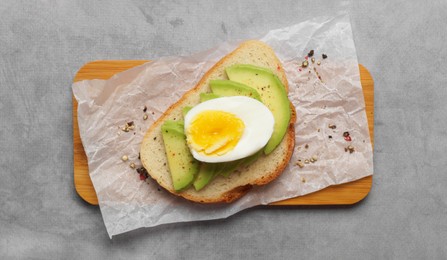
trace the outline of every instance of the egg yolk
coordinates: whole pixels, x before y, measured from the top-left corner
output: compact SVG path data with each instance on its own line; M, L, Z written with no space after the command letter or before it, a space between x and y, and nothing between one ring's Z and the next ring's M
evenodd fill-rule
M213 155L217 156L222 155L232 150L236 146L244 131L245 127L244 122L234 114L222 111L212 110L207 110L196 115L193 119L187 131L187 141L191 148L200 153L207 155Z

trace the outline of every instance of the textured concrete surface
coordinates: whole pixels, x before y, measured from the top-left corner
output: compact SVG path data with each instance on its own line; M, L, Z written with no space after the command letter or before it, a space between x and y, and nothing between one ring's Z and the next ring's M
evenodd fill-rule
M152 259L252 259L447 259L447 253L447 101L446 47L447 1L356 1L351 5L333 1L243 1L231 4L218 1L19 1L0 2L0 254L2 258L73 259L131 258ZM99 59L148 59L168 55L185 55L211 47L226 39L244 38L320 15L328 14L340 8L350 11L359 61L369 69L375 80L375 172L373 189L367 199L353 207L331 208L258 208L245 211L226 220L164 226L128 233L109 240L98 209L83 202L77 195L73 187L71 84L74 74L86 62Z

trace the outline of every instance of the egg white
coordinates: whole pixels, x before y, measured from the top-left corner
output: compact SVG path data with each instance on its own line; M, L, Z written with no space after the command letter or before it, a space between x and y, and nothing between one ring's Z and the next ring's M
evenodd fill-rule
M188 129L196 115L207 110L218 110L234 114L244 122L245 128L243 133L238 143L233 149L222 155L207 155L199 153L190 147L190 150L194 158L200 161L212 163L225 162L232 161L247 157L254 154L265 146L269 140L273 132L274 120L273 114L263 103L251 98L243 96L233 96L231 97L223 97L209 100L201 103L192 108L185 116L184 130L186 135L188 135Z

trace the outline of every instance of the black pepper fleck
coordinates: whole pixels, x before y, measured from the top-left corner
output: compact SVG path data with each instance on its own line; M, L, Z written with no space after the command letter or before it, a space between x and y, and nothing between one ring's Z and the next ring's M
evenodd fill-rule
M309 54L308 52L308 57L312 57L314 54L314 50L310 50Z

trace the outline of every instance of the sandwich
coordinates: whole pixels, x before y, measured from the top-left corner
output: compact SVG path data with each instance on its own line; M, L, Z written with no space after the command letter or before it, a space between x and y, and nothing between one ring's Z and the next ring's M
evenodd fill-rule
M267 184L280 176L291 158L295 142L294 124L296 118L295 109L288 97L288 82L282 65L272 49L261 41L251 40L242 43L238 47L215 64L201 79L194 88L188 91L175 103L168 108L164 113L147 131L143 139L140 150L140 159L149 176L170 193L198 203L229 203L243 196L254 186Z

